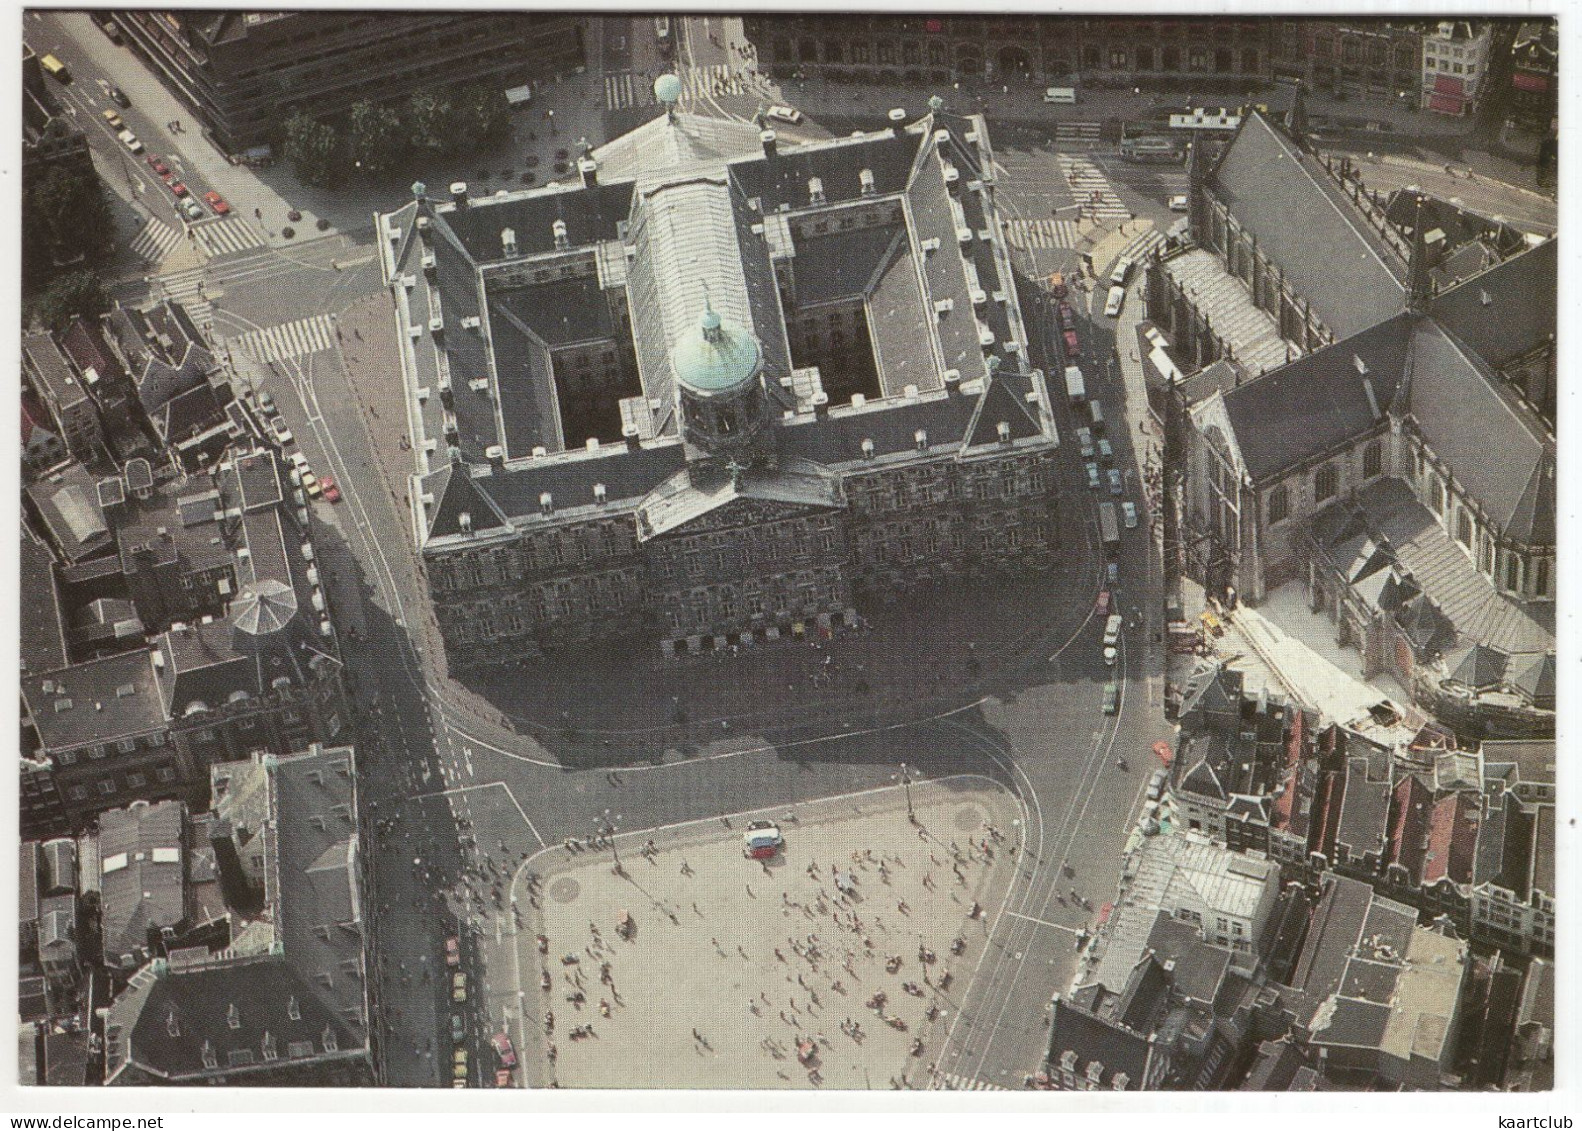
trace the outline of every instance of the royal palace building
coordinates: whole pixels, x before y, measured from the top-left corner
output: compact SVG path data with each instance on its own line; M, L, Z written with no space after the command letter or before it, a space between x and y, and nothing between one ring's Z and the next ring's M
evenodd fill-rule
M578 182L472 200L463 183L435 201L420 183L406 207L378 217L384 276L392 292L414 432L413 523L450 664L458 669L519 659L591 639L630 635L654 639L667 654L749 645L853 622L860 595L1049 564L1059 551L1051 466L1058 443L1044 376L1028 364L1026 335L996 208L992 154L984 120L944 114L939 105L918 121L894 110L889 128L838 139L794 140L748 123L667 114L581 157ZM674 106L674 76L656 83L660 100Z

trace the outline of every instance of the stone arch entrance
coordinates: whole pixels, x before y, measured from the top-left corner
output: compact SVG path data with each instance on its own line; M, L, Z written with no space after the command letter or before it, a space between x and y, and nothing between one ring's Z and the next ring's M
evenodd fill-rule
M1007 46L1000 49L997 55L997 63L1000 74L1006 76L1017 76L1031 74L1033 67L1032 58L1026 50L1015 46Z

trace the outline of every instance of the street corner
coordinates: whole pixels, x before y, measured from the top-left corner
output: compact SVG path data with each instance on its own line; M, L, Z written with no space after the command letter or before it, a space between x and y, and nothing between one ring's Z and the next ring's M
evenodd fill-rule
M523 1046L534 1082L562 1087L701 1088L721 1086L761 1088L881 1088L925 1080L986 945L990 924L1015 872L1021 825L1012 796L982 779L959 778L804 804L794 812L747 813L670 830L635 832L541 855L521 881L521 897L534 901L529 925L516 941Z

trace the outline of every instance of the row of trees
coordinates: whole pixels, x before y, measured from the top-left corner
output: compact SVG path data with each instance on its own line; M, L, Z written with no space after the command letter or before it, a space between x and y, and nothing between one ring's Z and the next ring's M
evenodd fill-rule
M62 328L73 314L95 315L108 307L98 272L114 253L116 228L107 192L89 160L51 164L26 176L23 189L22 248L24 311L29 321L40 322L54 329Z
M448 158L506 142L510 134L510 109L500 89L486 84L469 84L456 87L425 87L394 106L366 100L355 103L337 122L320 121L298 111L284 122L280 154L292 163L297 176L306 183L333 188L355 175L383 176L410 164L414 158Z

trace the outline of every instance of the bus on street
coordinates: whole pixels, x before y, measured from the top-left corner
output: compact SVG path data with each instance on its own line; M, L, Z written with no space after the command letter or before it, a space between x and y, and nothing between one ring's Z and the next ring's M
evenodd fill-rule
M1120 535L1115 504L1111 502L1102 502L1099 507L1101 538L1106 554L1111 557L1117 556L1120 546Z

